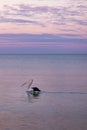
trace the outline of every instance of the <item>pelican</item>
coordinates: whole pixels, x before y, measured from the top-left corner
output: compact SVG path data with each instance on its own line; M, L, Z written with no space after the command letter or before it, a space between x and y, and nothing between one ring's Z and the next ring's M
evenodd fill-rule
M33 94L34 96L39 95L41 91L38 87L31 87L32 83L33 83L33 79L31 79L31 80L26 82L21 85L21 87L26 85L26 84L28 84L28 89L30 89L30 86L32 90L29 91L27 91L27 94L29 92L30 94ZM28 84L29 83L29 84Z

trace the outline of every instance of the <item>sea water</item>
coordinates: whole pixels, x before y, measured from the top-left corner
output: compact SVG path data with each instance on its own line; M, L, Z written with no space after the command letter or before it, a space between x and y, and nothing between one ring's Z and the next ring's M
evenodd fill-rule
M0 130L87 130L87 55L0 55ZM21 87L21 85L27 81L31 81L29 80L33 79L33 83L32 86L41 88L41 92L38 96L29 95L26 93L28 84L25 84L27 85Z

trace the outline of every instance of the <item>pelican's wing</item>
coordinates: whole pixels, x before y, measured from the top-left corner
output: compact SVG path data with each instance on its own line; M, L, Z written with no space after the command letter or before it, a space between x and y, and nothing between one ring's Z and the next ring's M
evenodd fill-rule
M32 79L29 84L28 86L28 90L29 89L33 82L33 79Z

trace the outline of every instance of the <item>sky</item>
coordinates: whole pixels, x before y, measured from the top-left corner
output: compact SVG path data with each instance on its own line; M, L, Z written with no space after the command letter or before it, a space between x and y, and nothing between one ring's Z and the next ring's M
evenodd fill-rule
M30 54L35 53L35 54L39 53L48 54L52 53L55 54L83 54L87 54L87 0L12 0L4 0L0 1L0 54L10 53L9 54L15 53L18 54Z

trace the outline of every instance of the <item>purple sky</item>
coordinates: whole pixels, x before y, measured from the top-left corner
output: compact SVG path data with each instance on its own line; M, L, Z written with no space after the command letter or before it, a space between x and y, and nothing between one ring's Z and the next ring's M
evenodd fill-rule
M87 9L86 4L87 6L87 1L85 0L74 0L76 1L70 0L60 0L62 1L54 0L37 0L33 1L21 0L14 1L8 0L2 0L4 1L0 1L0 53L28 53L62 53L60 54L68 53L72 53L76 54L81 53L87 53Z

